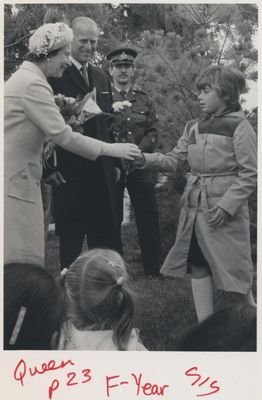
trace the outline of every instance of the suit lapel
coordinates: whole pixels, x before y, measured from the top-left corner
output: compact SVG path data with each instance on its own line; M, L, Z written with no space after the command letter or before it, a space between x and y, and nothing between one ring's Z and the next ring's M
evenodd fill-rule
M130 87L127 93L127 97L126 95L127 100L131 102L135 102L137 99L134 91L132 87Z
M108 82L105 76L98 68L93 66L89 64L89 74L90 84L91 90L93 90L95 86L96 90L96 97L97 103L103 112L111 113L112 97L110 87Z
M90 63L88 66L88 74L90 86L90 91L92 91L96 85L97 88L96 70L92 67L92 66Z
M90 85L92 89L96 86L97 92L102 92L108 89L106 85L105 80L103 77L103 74L95 67L90 64L89 63L88 71L89 73Z
M123 98L121 94L113 87L112 90L113 101L115 102L119 101L123 101Z
M71 79L74 83L76 85L81 89L87 93L93 90L94 87L96 87L98 91L101 90L101 85L100 83L101 77L97 71L93 66L89 64L88 69L88 74L90 85L90 87L88 87L81 74L76 67L72 64L66 71L66 73L69 79Z
M88 93L90 90L90 88L88 87L81 74L78 70L74 65L71 65L66 71L68 78L69 79L74 82L74 84L80 88L82 93L83 92Z
M76 67L72 64L64 73L64 77L65 81L71 81L74 86L79 94L83 96L93 90L94 87L96 87L97 101L98 106L100 107L102 111L107 112L111 112L111 92L109 92L109 88L106 83L106 81L101 74L100 71L91 65L89 65L88 69L88 73L89 77L90 87L87 86L81 74Z

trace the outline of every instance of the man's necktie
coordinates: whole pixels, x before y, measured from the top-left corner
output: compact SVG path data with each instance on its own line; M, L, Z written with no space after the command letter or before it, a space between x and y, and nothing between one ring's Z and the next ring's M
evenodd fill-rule
M123 99L126 100L127 96L127 94L125 90L121 91L120 92L120 93Z
M84 80L85 81L87 86L89 87L89 79L87 70L86 66L82 66L82 68L80 70Z

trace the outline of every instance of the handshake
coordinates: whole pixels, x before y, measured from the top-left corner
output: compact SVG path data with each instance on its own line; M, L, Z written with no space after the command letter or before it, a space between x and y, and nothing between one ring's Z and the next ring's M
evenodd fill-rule
M138 146L132 143L115 143L111 144L103 143L103 146L101 155L112 156L112 157L121 158L122 167L126 172L128 174L136 170L144 168L146 160L144 155L141 151Z
M110 156L118 158L121 158L129 161L132 167L132 170L136 169L140 169L144 168L146 160L145 157L137 145L130 143L115 143L111 144L103 142L102 151L101 150L101 155Z
M129 162L129 167L128 171L129 173L138 169L143 169L145 168L146 160L145 155L140 150L140 155L134 159L135 160Z

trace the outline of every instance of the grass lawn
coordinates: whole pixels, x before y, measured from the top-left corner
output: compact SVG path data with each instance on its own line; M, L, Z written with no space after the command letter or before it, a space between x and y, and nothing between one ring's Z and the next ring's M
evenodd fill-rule
M124 256L131 279L131 285L137 296L137 302L135 321L135 327L139 328L143 342L149 350L160 351L172 351L176 342L181 334L197 322L194 308L189 275L186 280L167 278L153 278L151 279L144 277L137 237L136 227L133 217L131 221L128 225L124 225L122 231L122 238L124 245ZM174 189L163 187L158 193L158 201L162 206L160 209L160 219L163 253L164 257L174 240L176 224L179 213L179 201L180 195ZM50 271L55 274L59 274L58 241L53 232L49 232L47 244L46 263ZM219 309L235 302L233 294L216 291L215 296L215 307ZM256 295L256 275L254 281L254 292ZM173 200L170 211L170 194ZM169 204L168 209L168 213L166 206L167 202Z

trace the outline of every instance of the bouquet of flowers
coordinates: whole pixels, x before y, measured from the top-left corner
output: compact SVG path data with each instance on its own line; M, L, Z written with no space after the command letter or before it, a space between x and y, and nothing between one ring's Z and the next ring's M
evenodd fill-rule
M83 126L86 121L102 112L96 103L96 89L95 89L82 98L80 97L75 98L71 97L67 97L62 94L58 94L54 96L56 105L59 107L60 112L64 119L65 123L71 126L73 130L81 133L85 132ZM53 157L53 164L55 168L57 166L55 149L55 145L52 140L48 140L44 145L43 156L43 164L48 166L48 161L52 155Z
M61 94L57 94L56 96L55 94L55 102L59 109L66 123L66 124L73 125L77 120L78 122L78 117L80 110L80 100L79 98L67 97L66 96Z
M114 113L114 120L111 127L112 134L115 142L122 143L135 143L132 134L128 128L128 121L131 115L131 111L132 103L127 100L124 101L117 101L112 104L112 108ZM132 163L126 160L122 160L122 165L125 170L127 174L132 171Z
M67 97L61 94L55 95L55 101L60 110L60 114L61 113L66 123L70 125L74 128L78 126L81 127L87 120L103 112L101 110L96 103L96 90L94 87L93 91L87 94L83 98L77 97L78 98Z
M131 114L131 111L132 103L126 100L124 101L118 101L113 103L112 106L115 118L111 128L115 142L126 143L134 143L133 138L131 133L129 132L128 127L128 119Z

